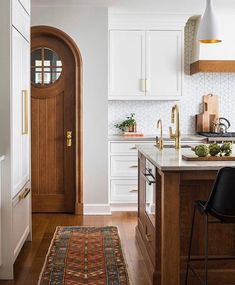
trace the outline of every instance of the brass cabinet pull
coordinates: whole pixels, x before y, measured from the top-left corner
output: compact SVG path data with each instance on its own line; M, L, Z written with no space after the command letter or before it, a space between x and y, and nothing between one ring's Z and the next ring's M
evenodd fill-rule
M67 139L67 146L70 147L72 146L72 131L67 131L66 137Z
M138 165L133 165L131 166L129 167L131 168L138 168Z
M145 93L146 83L145 79L140 79L140 89L143 93L144 91Z
M28 102L28 90L22 90L22 135L27 135L29 131L28 121L29 117Z
M138 192L138 189L133 189L128 192L130 193Z
M30 188L25 188L24 192L19 195L19 200L25 199L30 192Z
M149 80L147 79L145 79L145 92L148 92L149 90Z

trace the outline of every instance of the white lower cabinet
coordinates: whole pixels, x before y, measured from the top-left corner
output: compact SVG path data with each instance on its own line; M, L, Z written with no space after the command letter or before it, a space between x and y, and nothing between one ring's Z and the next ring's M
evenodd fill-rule
M31 196L29 184L26 184L26 185L18 195L14 198L12 203L13 203L12 207L13 211L13 234L14 262L17 257L22 247L30 232L31 216L30 218L31 212Z
M148 141L150 142L142 141L111 141L109 144L109 185L110 201L111 211L137 211L138 195L138 156L136 145L150 144L152 145L155 141Z

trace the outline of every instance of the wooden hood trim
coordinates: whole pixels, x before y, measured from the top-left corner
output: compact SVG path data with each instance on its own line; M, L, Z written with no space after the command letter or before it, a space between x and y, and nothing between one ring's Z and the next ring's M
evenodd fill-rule
M190 75L200 72L235 72L235 60L199 60L190 64Z

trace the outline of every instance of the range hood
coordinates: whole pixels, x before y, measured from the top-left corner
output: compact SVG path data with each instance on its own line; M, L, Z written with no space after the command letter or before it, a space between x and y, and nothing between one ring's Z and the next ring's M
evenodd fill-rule
M235 72L235 17L234 15L218 15L220 31L222 42L220 43L207 44L203 44L198 41L197 35L201 19L201 17L196 17L192 19L196 21L196 28L193 42L193 46L190 69L190 75L200 72Z

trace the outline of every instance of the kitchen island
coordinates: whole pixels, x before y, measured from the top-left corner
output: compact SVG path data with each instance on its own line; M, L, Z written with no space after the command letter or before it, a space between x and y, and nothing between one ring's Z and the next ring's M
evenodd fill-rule
M161 151L152 145L142 146L137 145L138 153L138 224L136 230L136 237L148 265L151 282L155 285L177 285L184 284L184 280L186 267L186 259L189 243L189 237L194 204L194 200L207 200L217 173L220 168L226 166L235 166L235 161L208 161L204 162L186 161L182 160L182 154L191 153L190 149L183 148L179 151L172 148L166 148ZM235 256L235 225L223 225L214 223L209 225L209 255L214 257L229 256ZM209 284L217 285L226 284L235 284L235 263L231 261L214 261L209 263ZM204 251L204 244L203 219L199 214L196 218L195 235L193 239L192 255L197 258L203 257ZM203 277L203 262L196 261L195 265L200 276ZM192 285L200 284L191 273L188 284Z

